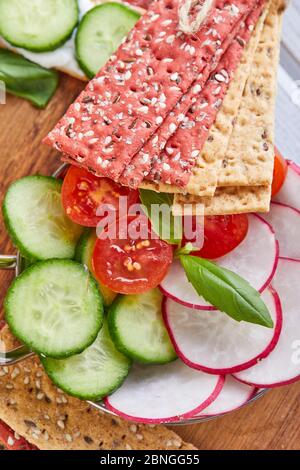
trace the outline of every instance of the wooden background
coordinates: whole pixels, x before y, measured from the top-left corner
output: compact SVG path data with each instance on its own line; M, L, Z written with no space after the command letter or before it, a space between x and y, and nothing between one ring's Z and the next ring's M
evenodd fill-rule
M191 442L200 449L300 449L300 383L272 391L255 403L243 409L213 421L192 426L176 427L175 430L186 440ZM37 110L23 100L8 95L7 105L0 105L0 195L1 201L9 184L18 177L34 173L51 174L59 164L58 155L40 142L60 117L82 88L84 84L65 76L61 76L60 87L45 111ZM282 65L279 76L279 91L277 121L277 144L286 156L300 162L300 95L298 107L292 100L295 80L300 80L300 54L299 50L300 36L300 1L296 0L285 17L284 40L282 50ZM0 227L0 253L10 254L14 251L7 237L1 218ZM3 299L13 273L0 272L0 299Z

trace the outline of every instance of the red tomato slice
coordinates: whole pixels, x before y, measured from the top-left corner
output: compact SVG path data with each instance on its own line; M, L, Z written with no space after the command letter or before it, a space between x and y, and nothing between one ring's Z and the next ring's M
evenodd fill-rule
M279 192L283 185L287 174L288 166L286 161L277 148L275 148L275 152L274 169L272 187L272 196L274 196Z
M127 201L128 207L133 204L137 203L139 199L139 192L119 185L115 183L110 179L97 177L91 173L83 169L74 166L70 166L63 182L62 193L62 201L64 209L71 220L80 225L88 227L96 227L99 221L103 218L96 215L97 209L103 204L110 204L118 211L119 196L127 196Z
M116 238L112 239L108 238L106 239L98 238L95 245L92 262L93 262L93 270L97 279L106 286L115 292L126 294L136 294L141 293L158 286L165 276L173 258L173 249L171 245L159 239L154 239L147 218L146 227L147 236L140 237L136 240L128 236L124 239ZM129 219L125 224L135 224L137 219Z
M210 259L215 259L224 256L233 250L243 241L247 234L248 230L248 218L246 214L242 214L238 215L212 216L206 216L204 219L204 243L202 249L192 253L192 255ZM183 239L182 246L189 242L193 243L193 241Z

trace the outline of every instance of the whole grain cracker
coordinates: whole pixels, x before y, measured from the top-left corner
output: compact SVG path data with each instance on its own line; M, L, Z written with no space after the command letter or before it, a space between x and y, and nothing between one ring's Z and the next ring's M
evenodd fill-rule
M223 167L218 176L218 186L255 186L270 185L273 178L274 152L275 111L277 84L277 68L279 59L280 43L280 25L281 21L278 11L278 0L274 0L271 5L270 12L267 17L260 41L254 57L252 72L247 82L238 114L233 130Z
M254 32L242 56L240 65L237 70L231 83L215 122L211 128L208 138L198 159L197 165L194 167L192 175L188 184L184 190L187 194L210 197L214 194L217 184L217 174L225 157L228 145L232 132L234 120L238 112L245 85L249 75L252 64L255 51L257 47L268 11L270 3L269 1L257 24ZM175 186L159 183L155 183L145 180L141 183L140 188L153 190L158 192L177 193L183 193L182 189Z
M193 204L196 209L196 204L203 204L205 215L219 215L258 212L268 212L270 207L272 177L270 184L259 186L218 187L213 197L199 197L191 195L185 195L175 194L172 209L174 214L182 214L183 204ZM273 71L270 75L276 79L276 73L279 50L280 36L282 21L282 0L273 0L270 11L265 24L260 44L264 45L268 44L267 34L271 39L273 54ZM258 52L259 56L254 58L254 69L261 65L259 58L263 50L259 47ZM269 79L269 70L263 74L262 84L267 87L267 82ZM273 87L270 96L275 104L275 97L276 83L273 82ZM243 140L240 141L236 148L237 154L243 151ZM268 118L270 114L268 109L264 106L264 111ZM274 128L274 109L273 118L271 118L271 128ZM274 152L272 155L272 175L273 177L273 168ZM270 56L268 50L266 55ZM252 83L251 76L249 83ZM249 131L248 140L251 134ZM241 118L239 110L239 120ZM264 116L259 116L262 120ZM256 101L254 96L252 100ZM231 146L231 139L229 146Z
M178 194L174 196L174 202L172 208L173 215L182 215L184 204L192 204L191 212L195 214L196 204L204 204L204 214L209 216L214 215L218 215L235 214L257 212L268 212L270 207L271 186L254 186L252 187L237 187L217 188L213 197L204 197L184 196Z
M204 215L216 215L235 214L257 212L268 212L270 208L271 190L271 183L264 186L217 187L213 197L199 197L192 195L185 195L175 194L172 209L174 215L182 215L184 204L193 204L192 211L196 209L196 204L204 204ZM274 15L275 4L278 6L278 0L274 0L268 19L271 17L272 29L277 30L277 40L279 39L282 20L282 15L278 15L278 9ZM264 79L265 82L269 77L265 76ZM241 148L243 144L241 140L240 144Z
M34 357L11 367L0 367L0 418L18 434L42 450L185 450L195 449L192 445L184 442L177 434L163 426L156 426L138 425L127 422L97 410L86 402L67 396L54 386L45 374L39 360ZM17 342L10 333L7 327L0 334L0 340L4 341L8 349L17 346Z

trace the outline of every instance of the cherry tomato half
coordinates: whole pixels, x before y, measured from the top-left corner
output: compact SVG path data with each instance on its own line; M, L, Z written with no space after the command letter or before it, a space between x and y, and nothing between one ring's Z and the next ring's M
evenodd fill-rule
M96 215L97 210L101 204L110 204L118 211L119 196L127 196L127 201L128 207L133 204L137 203L139 199L139 195L138 191L123 187L106 178L100 178L85 170L72 166L68 170L63 183L62 192L62 201L64 209L71 220L80 225L88 227L96 227L102 217Z
M93 270L97 279L106 286L115 292L126 294L136 294L144 292L159 285L162 280L165 276L173 258L173 249L171 245L157 238L154 238L147 219L146 226L147 236L139 237L134 239L128 235L126 239L114 238L98 238L95 245L93 256ZM128 230L137 224L137 218L119 221L128 224Z
M283 185L287 174L288 167L287 162L281 154L277 148L275 148L275 152L274 169L272 187L272 196L274 196L279 192Z
M204 243L202 249L192 253L192 255L210 259L215 259L224 256L233 250L243 241L247 234L248 230L248 218L246 214L238 214L240 215L206 216L204 219ZM189 242L193 243L193 240L189 240L183 239L182 246ZM194 230L196 226L196 222L194 219Z

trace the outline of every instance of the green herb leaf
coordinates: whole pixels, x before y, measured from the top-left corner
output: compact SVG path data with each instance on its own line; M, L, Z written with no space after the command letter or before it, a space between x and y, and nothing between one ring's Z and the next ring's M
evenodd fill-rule
M207 301L237 321L244 321L261 325L266 327L273 328L273 322L267 307L263 301L259 293L245 280L233 272L205 259L199 257L183 255L180 260L188 278L199 295L200 295Z
M27 99L36 106L40 108L44 108L51 98L56 90L58 83L58 75L56 71L46 69L8 50L0 49L0 80L5 83L7 91L17 96Z
M174 257L176 259L180 258L180 256L184 255L188 255L193 252L199 251L199 248L195 247L191 242L189 242L184 246L180 247L175 250Z
M153 229L158 236L163 240L171 244L178 244L182 238L182 221L181 217L174 217L171 210L173 202L173 194L159 193L149 190L140 189L140 195L146 214L151 221ZM158 211L160 206L163 212Z

